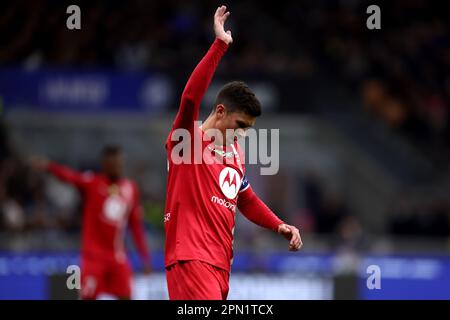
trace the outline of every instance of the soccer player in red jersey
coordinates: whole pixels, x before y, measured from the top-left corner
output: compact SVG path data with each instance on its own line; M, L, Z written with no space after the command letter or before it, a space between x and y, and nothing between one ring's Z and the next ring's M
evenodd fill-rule
M102 172L96 174L89 172L81 173L41 157L36 157L31 160L31 164L35 169L47 171L61 180L75 186L80 192L84 199L84 204L82 224L81 265L81 282L80 299L96 299L101 294L112 295L120 299L131 299L131 292L132 270L125 251L125 234L128 223L143 264L145 273L149 273L151 268L149 251L145 239L138 187L132 180L127 179L122 176L123 160L120 147L114 146L106 146L102 154Z
M199 114L200 103L209 85L220 60L232 42L231 31L224 31L224 24L229 15L224 5L216 10L214 17L214 29L216 38L209 50L196 67L186 85L181 98L181 103L166 143L168 163L167 195L164 219L166 236L165 253L165 264L169 297L174 300L207 299L219 300L226 299L229 291L229 275L233 254L232 249L236 207L251 221L261 226L279 233L289 240L289 249L296 252L302 245L299 230L295 227L284 223L257 197L245 176L244 160L235 137L254 125L256 117L262 113L259 101L244 82L232 82L224 86L218 94L212 112L201 127L196 124ZM178 150L179 144L187 145L185 140L178 137L184 132L189 132L190 136L201 136L201 150L196 150L195 143L188 142L189 150ZM214 140L207 134L210 129L214 129L222 135L222 139ZM175 155L181 153L190 157L191 162L180 162ZM230 140L225 133L231 129L236 134ZM194 162L199 152L204 159L202 163ZM227 161L211 161L221 157Z

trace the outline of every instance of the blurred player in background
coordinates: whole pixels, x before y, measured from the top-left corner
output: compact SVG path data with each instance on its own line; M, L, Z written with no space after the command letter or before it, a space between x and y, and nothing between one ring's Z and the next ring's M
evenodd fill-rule
M229 15L224 5L216 10L214 17L214 28L216 39L209 50L194 70L182 94L180 107L166 143L168 158L168 177L166 205L164 218L166 235L165 264L170 299L180 300L193 299L226 299L229 291L229 275L233 254L232 248L236 207L252 222L281 234L289 240L289 249L296 252L302 245L299 229L286 224L275 215L255 194L245 176L245 167L236 137L244 134L246 129L253 126L257 117L261 114L261 106L254 94L243 82L230 82L218 94L213 110L200 128L194 122L198 120L200 104L221 58L227 50L233 39L230 31L224 31L224 24ZM189 130L191 136L199 135L203 141L201 153L207 148L211 150L203 154L208 158L222 157L227 159L226 163L207 164L204 160L201 164L175 163L171 155L179 140L174 133L177 129ZM222 136L222 141L214 140L213 149L209 137L204 138L208 129L217 129ZM231 139L225 135L227 129L231 129L234 133ZM195 148L190 154L194 157Z
M89 172L81 173L40 157L32 157L31 164L34 169L46 171L63 181L74 185L80 192L84 200L82 225L81 264L81 288L80 295L81 299L96 299L101 294L112 295L120 299L131 299L132 270L125 250L125 234L127 225L129 224L146 274L150 273L151 267L149 251L146 243L141 211L139 191L137 185L132 181L122 176L123 166L122 150L117 146L108 146L103 149L101 162L102 172L96 174Z

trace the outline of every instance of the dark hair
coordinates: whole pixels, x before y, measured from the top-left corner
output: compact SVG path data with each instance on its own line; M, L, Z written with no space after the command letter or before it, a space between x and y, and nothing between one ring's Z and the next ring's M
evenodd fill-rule
M228 112L242 112L251 116L256 117L261 116L261 105L259 101L251 90L245 82L239 81L234 81L226 84L222 87L217 96L215 102L213 112L218 104L222 104L226 107Z
M102 151L102 157L113 156L121 154L122 150L120 146L116 145L108 145L104 147Z

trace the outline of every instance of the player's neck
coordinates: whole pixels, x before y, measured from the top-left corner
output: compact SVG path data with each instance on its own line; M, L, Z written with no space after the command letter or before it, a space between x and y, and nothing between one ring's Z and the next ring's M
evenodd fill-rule
M121 176L114 176L106 174L108 173L103 173L104 177L106 177L107 180L112 183L117 183L121 180Z
M203 132L205 132L210 129L214 128L213 124L214 120L210 117L208 117L203 123L200 127Z
M212 117L208 117L199 128L205 133L210 129L217 129L215 125L214 124L214 120ZM220 142L216 140L214 140L214 143L216 147L219 147L226 148L227 144L226 141L222 144L218 143Z

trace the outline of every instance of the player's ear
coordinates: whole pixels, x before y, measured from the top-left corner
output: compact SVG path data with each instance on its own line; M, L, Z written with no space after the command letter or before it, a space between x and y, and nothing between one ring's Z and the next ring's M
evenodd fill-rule
M215 108L216 117L221 118L225 116L226 112L226 107L222 104L218 104Z

